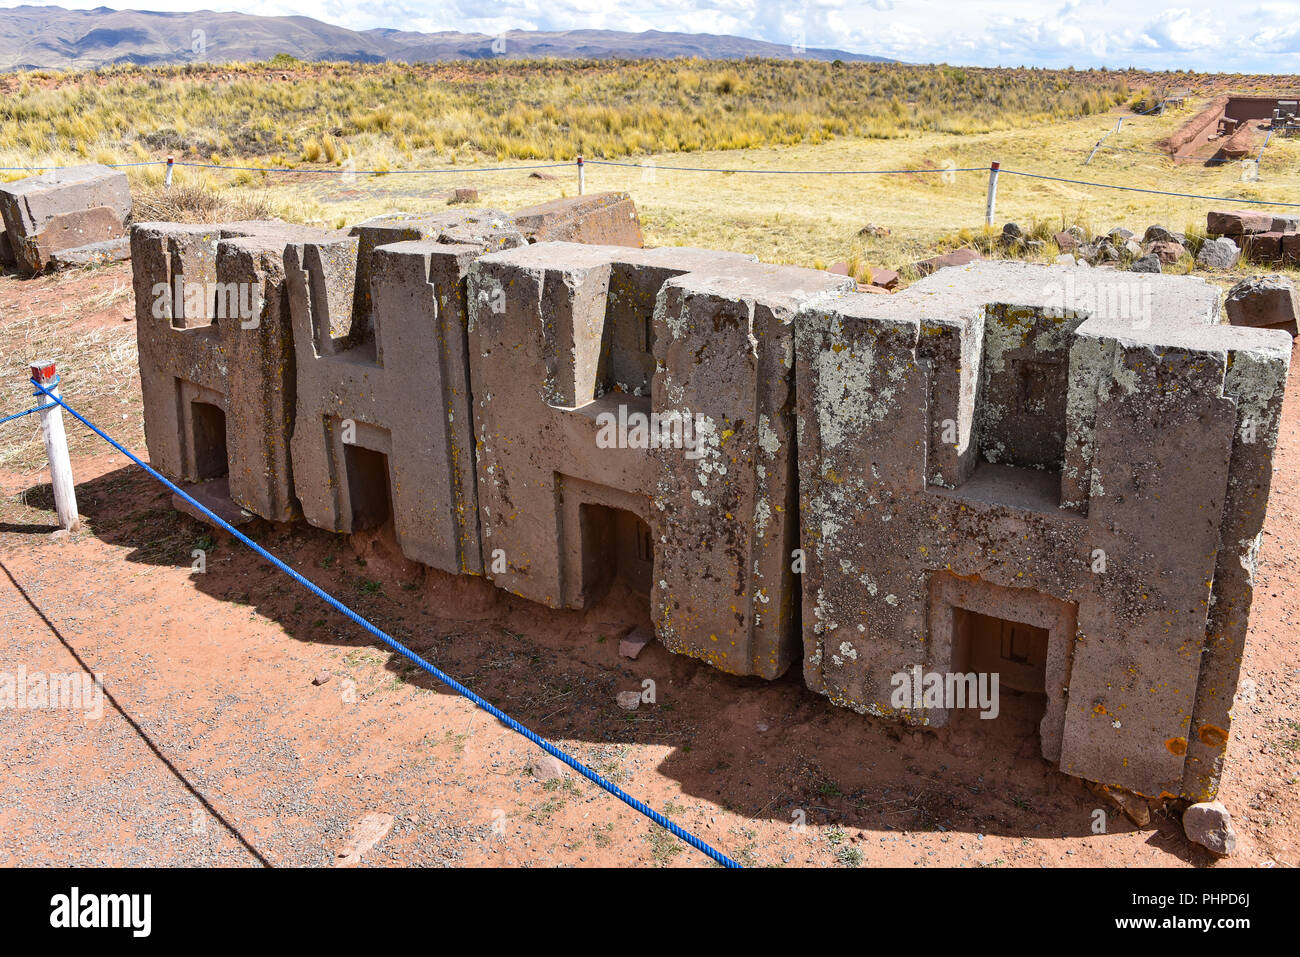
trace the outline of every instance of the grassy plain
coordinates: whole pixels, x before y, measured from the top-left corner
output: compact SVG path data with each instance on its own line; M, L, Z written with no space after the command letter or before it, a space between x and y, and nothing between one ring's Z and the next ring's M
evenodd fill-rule
M483 204L508 210L578 191L574 156L587 157L587 190L627 189L639 204L648 243L695 245L755 252L768 261L813 265L853 259L894 268L954 243L979 241L990 161L1002 163L996 220L1055 226L1076 223L1101 232L1121 224L1139 233L1152 223L1194 231L1217 202L1101 188L1017 176L1021 172L1155 190L1295 202L1300 193L1300 142L1275 137L1264 152L1259 182L1244 182L1240 164L1175 166L1154 144L1188 119L1199 102L1161 117L1133 114L1159 90L1188 85L1202 91L1293 87L1297 78L1222 78L1107 71L983 70L867 64L678 62L489 62L412 67L283 63L0 77L0 166L35 167L38 163L143 162L174 154L179 162L287 168L291 173L178 168L173 199L161 193L161 166L131 168L141 210L207 217L269 213L300 221L342 225L380 212L442 208L452 186L474 186ZM1123 116L1124 129L1107 139L1108 148L1083 166L1092 145ZM825 170L911 170L886 175L828 175ZM523 166L565 162L539 179ZM867 223L889 228L889 236L859 236ZM745 173L678 171L675 167L738 169ZM940 174L944 167L977 171Z

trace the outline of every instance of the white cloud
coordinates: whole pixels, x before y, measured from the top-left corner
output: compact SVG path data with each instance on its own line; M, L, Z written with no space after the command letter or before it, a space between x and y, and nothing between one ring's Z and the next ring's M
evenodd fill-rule
M313 17L355 29L382 27L429 32L447 30L493 34L509 29L566 30L588 28L729 33L786 44L800 38L807 46L836 48L918 62L946 62L971 65L1113 66L1286 73L1300 72L1300 31L1296 4L1283 0L1266 0L1249 8L1227 9L1217 0L1181 0L1173 9L1152 0L829 0L446 0L435 5L417 0L320 0L307 11ZM303 15L302 4L290 0L121 0L123 6L168 11L211 9L275 15ZM100 6L104 0L61 0L60 5L82 8ZM0 0L1 9L32 0Z

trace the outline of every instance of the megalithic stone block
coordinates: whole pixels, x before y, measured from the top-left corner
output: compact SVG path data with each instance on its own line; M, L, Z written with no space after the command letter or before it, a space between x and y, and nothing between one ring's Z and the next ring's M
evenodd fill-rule
M55 170L0 185L0 220L9 239L15 261L20 268L31 273L39 272L49 264L51 255L58 251L124 237L132 203L126 175L118 170L98 164Z
M466 350L466 281L469 265L483 253L525 240L495 216L465 212L423 220L364 224L353 231L357 236L325 243L292 244L285 252L297 353L297 420L292 443L298 494L308 523L333 531L352 532L384 517L386 503L404 556L451 573L481 573L469 366ZM431 238L381 243L397 230L416 229ZM358 467L367 454L384 456L382 475ZM367 332L360 340L337 317L359 317ZM471 244L445 242L451 234L475 241ZM355 310L365 289L364 308Z
M573 242L586 244L642 247L643 239L636 205L627 192L606 192L588 195L561 198L517 211L514 215L514 221L530 242Z
M797 332L801 536L810 564L803 580L805 681L843 706L913 723L945 725L967 701L918 694L921 675L952 676L992 671L1006 680L1002 687L1045 697L1040 725L1043 754L1068 773L1142 794L1200 798L1216 789L1228 708L1238 672L1253 565L1289 352L1284 334L1217 325L1218 294L1208 283L1184 277L1142 277L1000 263L969 266L922 282L896 297L855 296L802 314ZM939 477L930 462L946 455L953 465Z
M470 272L470 340L480 512L486 572L497 586L551 607L586 608L608 585L610 575L627 565L648 606L651 570L662 562L661 544L653 533L658 464L649 447L620 426L657 411L662 399L652 391L656 343L665 331L654 303L665 282L690 270L718 270L752 261L736 254L677 248L642 250L563 243L543 243L482 257ZM639 527L641 536L632 555L623 555L619 545Z
M289 521L298 515L289 451L294 411L294 359L284 280L283 251L290 240L327 239L329 232L272 221L203 226L163 223L139 223L132 228L133 277L147 446L152 464L165 474L184 481L197 481L228 474L231 498L242 507L268 520Z
M692 422L698 445L690 455L671 448L660 450L651 526L657 546L652 609L660 641L671 651L690 655L732 674L779 677L798 656L799 585L796 573L797 517L793 379L794 317L801 308L854 290L852 278L811 270L747 262L720 272L695 272L665 283L656 307L655 376L653 387L656 412Z

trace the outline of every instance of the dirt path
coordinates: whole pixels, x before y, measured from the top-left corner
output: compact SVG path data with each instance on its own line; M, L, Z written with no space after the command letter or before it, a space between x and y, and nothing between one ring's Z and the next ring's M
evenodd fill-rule
M106 693L102 720L71 710L0 709L7 800L0 804L0 864L304 865L332 863L366 813L392 813L394 828L362 858L365 864L541 865L702 865L707 860L580 778L541 783L526 770L534 747L409 665L236 544L174 511L166 491L97 442L76 439L74 467L86 529L71 538L54 536L47 477L20 462L0 471L0 672L98 672ZM395 560L385 544L258 522L250 534L342 600L519 719L738 860L755 865L1207 865L1210 854L1187 844L1176 821L1157 817L1145 830L1111 814L1106 835L1091 833L1098 797L1033 754L1033 737L1010 725L995 736L909 731L840 710L803 688L796 673L774 683L728 677L652 645L634 662L618 657L613 606L581 613L548 611L490 588ZM1242 685L1222 796L1238 824L1239 854L1218 866L1300 864L1300 688L1294 596L1300 580L1300 364L1293 369ZM130 343L129 300L79 313L79 284L112 282L122 267L33 282L0 277L0 354L7 369L25 361L33 296L65 302L90 351ZM93 416L141 451L138 385L126 380L126 406L114 391L82 384L73 355L64 377L71 402L86 390ZM615 693L640 687L653 680L658 701L630 714L617 708ZM31 438L31 420L0 427L0 450ZM195 548L206 550L206 573L191 572Z

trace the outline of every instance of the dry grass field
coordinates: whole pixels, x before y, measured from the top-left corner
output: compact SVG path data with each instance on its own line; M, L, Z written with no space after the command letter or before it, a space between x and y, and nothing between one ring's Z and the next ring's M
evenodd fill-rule
M640 208L648 242L726 248L756 253L768 261L814 266L849 259L895 269L937 249L979 240L990 161L1016 171L1148 189L1293 202L1300 184L1300 142L1275 137L1264 153L1259 182L1243 182L1240 164L1175 166L1161 155L1107 149L1084 167L1091 146L1123 116L1126 124L1106 145L1146 152L1190 117L1198 102L1162 117L1135 115L1162 90L1189 86L1206 95L1228 89L1286 89L1300 84L1295 77L1210 77L1136 72L960 69L872 64L688 61L631 63L558 61L457 63L419 66L286 63L69 73L0 77L0 167L34 168L40 163L149 162L174 154L178 162L293 170L287 173L178 167L172 197L161 195L162 166L131 168L142 217L271 215L336 226L392 210L416 211L444 206L451 187L474 186L482 204L510 209L577 192L576 155L588 159L587 190L628 189ZM1056 227L1073 222L1102 232L1120 224L1139 232L1155 222L1194 234L1217 203L1009 176L1001 176L997 220ZM918 170L886 175L826 175L826 170ZM889 237L859 237L867 223L888 227ZM562 162L543 179L520 167ZM747 170L743 173L678 172L675 167ZM978 172L918 172L972 167Z

